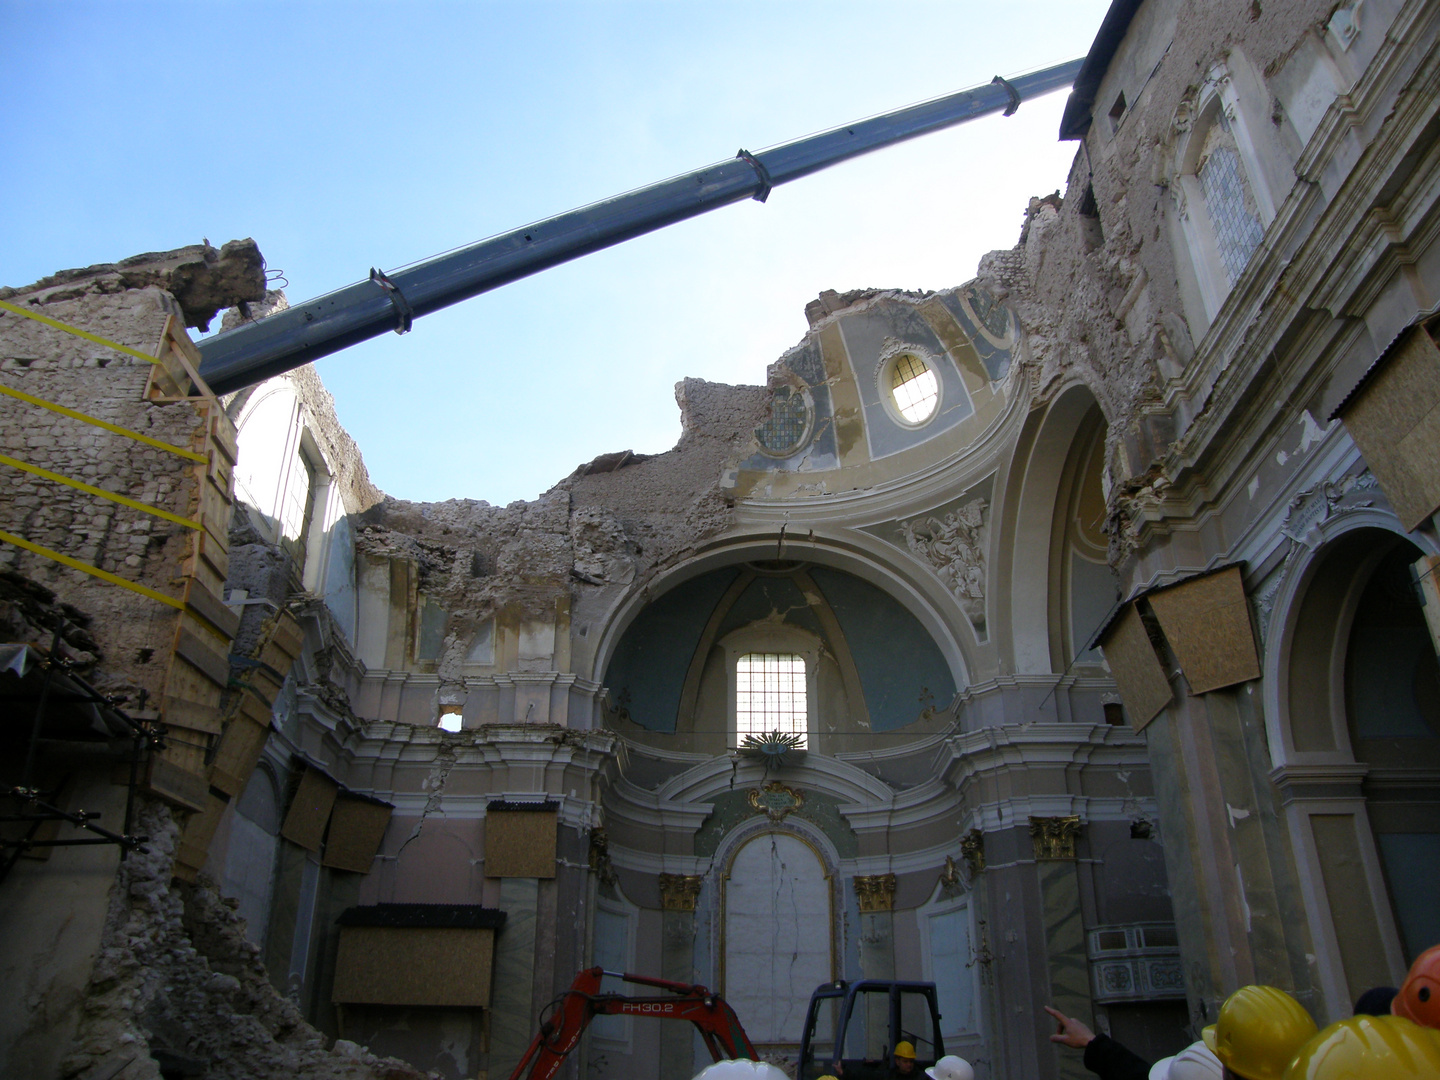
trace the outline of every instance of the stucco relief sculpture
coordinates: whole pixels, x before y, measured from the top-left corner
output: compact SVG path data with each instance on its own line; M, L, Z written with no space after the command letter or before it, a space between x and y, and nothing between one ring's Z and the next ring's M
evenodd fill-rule
M959 600L962 608L978 631L983 632L985 624L986 542L988 502L977 497L938 518L932 515L922 520L919 516L900 523L900 534L909 550L932 567Z

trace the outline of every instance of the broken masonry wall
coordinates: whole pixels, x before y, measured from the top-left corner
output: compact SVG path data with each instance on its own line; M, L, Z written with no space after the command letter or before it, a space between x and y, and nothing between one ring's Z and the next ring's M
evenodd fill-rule
M135 831L149 836L148 851L124 859L110 846L54 848L47 858L22 859L0 888L0 971L14 991L0 1009L0 1073L23 1080L98 1075L126 1080L159 1078L161 1068L205 1068L210 1077L318 1076L407 1079L421 1075L399 1061L383 1061L343 1041L333 1050L270 985L232 910L206 876L186 887L173 880L177 845L189 814L140 793ZM175 632L175 612L163 604L0 542L0 638L49 647L51 630L64 619L63 652L80 673L132 711L160 688ZM259 252L246 240L217 251L207 245L59 274L29 288L0 292L8 300L152 355L169 318L203 327L217 309L264 290ZM144 395L152 365L5 311L0 317L0 383L186 449L205 419L188 401L146 401ZM173 596L186 541L185 528L1 464L9 475L0 489L0 529ZM193 462L0 394L0 453L184 516L191 511L197 484ZM44 747L41 778L65 773L62 808L98 811L113 829L122 822L128 770L105 754L83 754L64 742ZM23 755L6 751L5 781Z
M733 523L733 507L719 486L725 465L739 458L767 413L769 396L763 387L732 387L690 379L677 386L683 433L675 448L661 455L605 454L582 466L536 500L499 507L471 499L423 505L386 497L357 517L356 554L361 593L357 654L371 668L420 671L439 675L442 687L462 684L466 676L505 671L562 671L591 679L598 633L616 603L651 575ZM477 658L477 638L487 635L488 652ZM427 607L439 614L431 626L422 625Z
M0 380L3 386L188 449L206 421L188 402L158 403L143 398L152 364L8 312L0 310ZM4 464L5 481L0 486L0 529L149 588L170 594L186 551L188 528ZM195 498L197 484L193 462L9 396L0 395L0 454L186 517ZM5 542L0 542L0 565L55 591L62 600L92 613L94 644L104 658L105 687L124 687L134 706L136 689L157 697L161 688L175 611L154 601ZM153 286L129 290L108 274L47 289L10 292L10 302L153 355L169 315L182 315L172 296Z
M1064 196L1032 200L1019 243L1011 251L992 252L981 261L980 274L1016 310L1025 326L1034 364L1035 403L1049 401L1062 386L1078 379L1092 391L1107 421L1107 465L1113 500L1130 497L1204 404L1196 403L1177 415L1167 399L1167 383L1183 369L1209 327L1209 316L1196 301L1192 257L1178 227L1172 169L1176 141L1192 118L1176 105L1193 101L1212 66L1226 61L1239 76L1253 71L1271 79L1307 42L1322 34L1336 5L1308 0L1251 2L1247 0L1176 0L1143 4L1098 91L1092 124L1077 149ZM1270 184L1273 172L1295 177L1278 163L1294 159L1285 141L1289 120L1277 98L1259 150L1269 172L1250 181ZM1127 97L1118 119L1107 114Z

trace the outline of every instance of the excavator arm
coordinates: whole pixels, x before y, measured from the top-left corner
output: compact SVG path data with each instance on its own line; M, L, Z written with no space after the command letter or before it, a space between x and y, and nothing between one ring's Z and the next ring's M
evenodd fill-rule
M547 1007L548 1015L542 1018L540 1029L510 1076L510 1080L551 1080L568 1054L573 1050L589 1023L596 1015L633 1015L669 1020L687 1020L695 1025L714 1060L744 1057L757 1060L756 1052L732 1008L720 996L701 986L623 973L610 972L598 967L579 972L569 989ZM668 990L668 995L637 997L599 993L600 981L608 975L630 983Z

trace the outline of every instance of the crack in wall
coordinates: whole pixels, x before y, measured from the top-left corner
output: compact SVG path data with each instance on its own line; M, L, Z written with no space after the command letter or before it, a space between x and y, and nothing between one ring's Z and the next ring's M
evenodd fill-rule
M406 847L420 836L426 822L432 813L443 812L442 807L445 787L450 773L456 763L455 745L447 740L442 742L436 754L435 762L422 786L422 790L430 790L430 794L411 833L401 845L395 856L397 860L402 856Z

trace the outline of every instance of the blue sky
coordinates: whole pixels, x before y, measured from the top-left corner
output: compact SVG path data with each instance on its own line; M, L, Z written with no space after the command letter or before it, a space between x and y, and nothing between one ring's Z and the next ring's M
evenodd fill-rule
M1084 55L1109 4L1100 0L990 3L696 2L434 3L0 2L0 284L20 286L55 271L198 242L254 236L294 302L465 243L691 169L906 104ZM971 278L984 251L1014 245L1028 198L1061 187L1078 144L1056 141L1062 93L1025 104L1013 118L992 117L864 157L777 189L765 205L747 201L549 271L421 319L405 338L389 334L321 361L318 368L379 487L402 499L531 499L601 452L663 452L680 434L673 385L686 375L731 383L763 383L766 366L805 334L804 304L825 288L947 288Z

